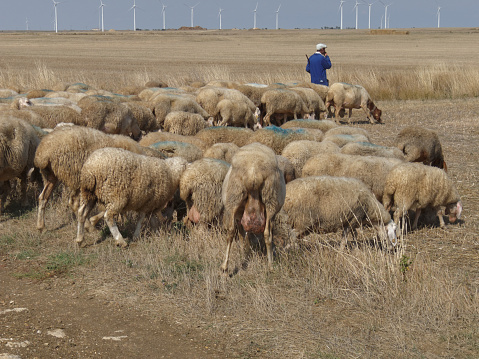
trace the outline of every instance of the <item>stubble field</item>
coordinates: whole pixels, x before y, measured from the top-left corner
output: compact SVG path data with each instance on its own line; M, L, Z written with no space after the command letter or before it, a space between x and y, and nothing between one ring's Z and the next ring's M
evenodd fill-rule
M114 91L128 85L142 85L149 80L161 80L172 86L182 86L194 81L226 80L266 83L308 80L305 54L311 55L317 42L326 42L333 66L328 75L330 82L344 81L364 85L383 112L384 125L369 125L360 110L353 111L353 125L368 130L374 143L390 146L399 130L410 125L418 125L437 130L441 140L449 174L461 194L464 210L461 221L442 230L433 222L424 222L417 231L409 232L396 253L388 253L369 244L372 234L366 228L356 243L342 251L337 244L340 234L313 236L310 246L287 252L278 250L273 271L266 270L266 258L256 254L246 270L240 270L230 277L221 275L219 269L224 250L224 234L218 229L185 229L177 225L154 234L146 230L142 238L123 251L114 247L105 227L87 237L90 245L80 250L73 244L77 226L60 190L47 210L47 233L40 234L35 230L37 188L30 188L31 207L22 210L13 198L0 219L0 256L16 279L59 285L67 295L72 281L90 295L121 304L129 310L145 313L153 320L163 318L178 325L179 331L200 338L225 356L235 358L475 358L479 356L479 188L478 151L479 145L479 47L479 29L411 29L409 33L372 35L366 31L310 30L254 30L84 33L0 33L0 87L23 91L34 88L51 88L60 82L84 82L94 87ZM241 267L240 245L233 246L232 267ZM125 221L122 228L131 235L131 223Z

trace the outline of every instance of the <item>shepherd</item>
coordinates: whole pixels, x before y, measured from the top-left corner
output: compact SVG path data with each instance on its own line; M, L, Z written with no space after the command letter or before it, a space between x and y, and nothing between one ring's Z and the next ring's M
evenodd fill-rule
M327 45L320 43L316 45L317 52L310 56L306 55L308 62L306 67L306 71L311 74L311 82L319 85L329 86L329 84L326 73L326 70L331 68L331 62L329 57L326 51Z

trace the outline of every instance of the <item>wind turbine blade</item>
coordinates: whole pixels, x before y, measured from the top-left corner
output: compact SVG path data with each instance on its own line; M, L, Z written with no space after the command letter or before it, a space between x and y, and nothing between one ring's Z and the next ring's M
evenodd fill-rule
M258 11L257 10L259 4L258 1L256 7L254 11Z
M281 3L278 8L277 12L279 12L281 5Z

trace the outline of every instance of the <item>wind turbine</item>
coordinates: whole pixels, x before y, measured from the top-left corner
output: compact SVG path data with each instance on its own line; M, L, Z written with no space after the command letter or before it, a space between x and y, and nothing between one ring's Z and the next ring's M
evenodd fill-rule
M136 25L136 0L134 0L134 4L133 5L129 10L129 11L133 10L133 16L134 26L134 30L135 32L137 28Z
M105 5L102 1L103 0L100 0L101 17L101 29L103 33L104 31L104 9L103 9Z
M374 3L375 2L371 3L368 3L363 0L362 0L364 4L367 4L368 6L369 17L368 24L368 29L371 29L371 7Z
M191 9L191 27L194 27L194 8L198 5L200 4L198 2L197 4L193 6L189 6L185 4L183 4Z
M355 8L356 12L356 24L355 29L358 29L358 6L361 5L363 5L357 0L356 0L355 5L353 8L353 11Z
M343 0L340 0L339 10L340 12L340 29L343 29L343 4L347 1Z
M52 0L52 1L54 5L54 9L55 25L55 31L57 34L58 30L58 22L57 9L57 5L61 3L62 2L58 2L54 0Z
M222 12L224 9L219 8L219 14L218 12L219 22L219 28L221 31L222 27Z
M278 24L279 11L281 6L281 3L276 11L276 30L277 30L279 29Z
M167 29L166 28L166 8L167 6L161 2L162 6L162 10L163 24L163 30Z
M254 11L253 9L254 17L254 24L253 28L256 29L256 14L259 2L258 4L258 1L255 9Z
M385 8L384 23L385 27L383 28L387 29L388 28L387 24L388 26L387 19L388 19L387 12L388 7L392 5L394 3L387 4L389 5L384 4L381 0L378 0L382 3Z
M26 31L29 31L29 22L27 17L26 20Z
M440 28L440 15L441 5L440 7L438 3L437 14L437 27Z

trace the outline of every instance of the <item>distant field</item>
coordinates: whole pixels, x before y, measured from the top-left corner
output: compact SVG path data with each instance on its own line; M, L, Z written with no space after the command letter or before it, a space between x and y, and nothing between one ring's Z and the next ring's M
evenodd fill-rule
M377 98L389 99L420 96L420 90L406 90L411 94L402 94L397 90L384 90L388 87L421 87L440 98L472 96L479 96L479 46L479 28L445 29L411 29L408 34L397 34L371 35L368 30L232 30L134 32L107 32L103 34L91 32L35 33L0 33L0 87L12 86L45 87L56 81L70 82L84 81L96 87L112 89L127 85L143 85L148 79L160 79L172 86L180 86L195 80L208 81L214 79L269 83L309 79L304 69L306 64L305 54L313 54L317 42L326 43L333 65L328 75L331 82L343 81L363 84ZM437 77L439 82L447 84L448 89L438 88L431 82ZM454 74L453 78L448 77L447 73Z
M397 133L406 126L418 125L437 130L450 174L462 198L464 212L460 222L441 230L435 221L423 221L417 231L409 232L396 253L388 253L370 244L371 233L367 228L350 248L341 250L337 244L341 234L313 235L310 245L291 251L278 251L273 270L266 271L266 258L255 254L247 270L241 270L239 243L233 245L231 267L239 269L231 278L219 274L219 267L224 254L225 236L219 229L185 229L178 223L170 229L144 235L125 250L115 249L106 227L87 235L88 246L80 250L73 244L77 224L67 208L65 196L58 190L47 209L46 232L40 235L35 228L37 188L30 188L31 207L22 210L15 201L8 202L0 221L0 256L16 264L16 277L59 283L68 291L72 279L89 294L123 303L156 318L166 318L191 335L202 335L231 358L285 358L324 359L347 358L479 358L479 61L479 29L411 29L409 34L370 35L366 30L254 30L84 33L0 33L0 88L49 88L58 82L84 82L94 87L115 91L125 85L142 85L149 80L162 80L173 86L184 86L192 81L229 80L264 83L308 80L305 54L313 53L317 42L326 42L334 66L328 73L331 82L344 81L364 84L383 111L384 126L365 123L361 110L353 111L353 125L366 129L374 143L391 146ZM134 227L127 217L119 226L127 237ZM51 260L59 255L73 259L59 264Z

